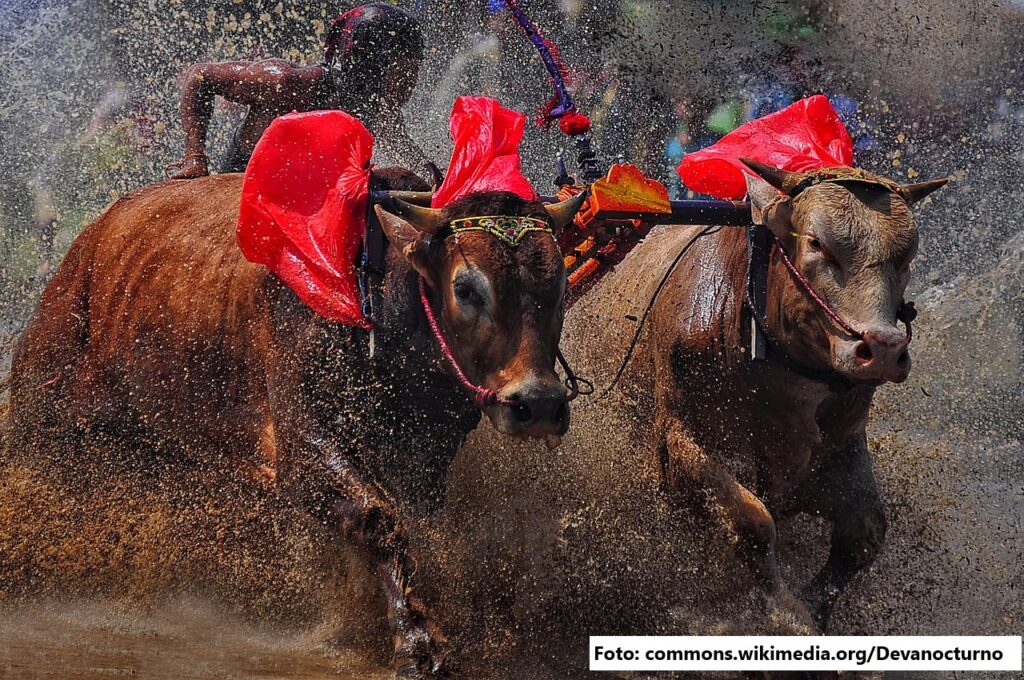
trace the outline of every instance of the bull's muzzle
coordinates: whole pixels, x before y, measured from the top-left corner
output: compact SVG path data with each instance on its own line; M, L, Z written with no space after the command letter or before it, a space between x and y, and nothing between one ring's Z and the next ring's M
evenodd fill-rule
M502 390L500 395L511 403L498 405L490 416L498 430L508 434L540 438L559 437L567 432L570 420L570 407L566 389L557 381L528 380Z
M882 381L900 383L908 378L911 367L908 335L895 326L883 326L879 325L870 327L862 331L862 339L847 346L852 355L847 362L851 375L854 379L866 381Z

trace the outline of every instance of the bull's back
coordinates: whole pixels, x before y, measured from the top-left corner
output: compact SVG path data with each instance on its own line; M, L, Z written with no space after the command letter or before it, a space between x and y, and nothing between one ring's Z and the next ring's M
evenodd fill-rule
M151 433L175 440L201 439L203 444L234 438L238 419L259 406L261 373L259 289L267 270L244 260L234 240L241 185L240 175L222 175L188 181L174 181L147 187L116 202L78 237L48 286L17 347L12 368L12 409L15 431L39 425L59 426L73 421L86 427L100 423L127 428L145 426ZM223 417L211 419L196 416L213 412Z
M734 246L731 242L742 230L735 230L735 235L721 230L701 236L706 227L668 225L656 229L611 272L573 307L567 318L564 344L573 348L574 357L602 382L609 381L630 349L638 330L642 331L636 342L633 362L641 364L651 351L650 343L660 337L678 338L680 330L695 337L686 340L696 343L714 338L724 314L723 295L734 277L732 271ZM743 260L744 253L740 242L739 260ZM655 326L663 326L653 333Z

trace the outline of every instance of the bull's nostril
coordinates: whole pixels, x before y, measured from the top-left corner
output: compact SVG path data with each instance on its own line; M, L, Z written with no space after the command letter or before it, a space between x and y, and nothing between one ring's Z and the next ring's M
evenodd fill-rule
M872 351L869 345L865 342L859 342L855 349L855 355L858 360L863 363L867 363L871 361L873 357Z
M532 412L529 406L523 402L519 402L512 406L512 410L519 422L524 423L529 423L532 419Z
M906 365L910 359L908 350L904 350L900 355L897 361L898 365L902 367Z
M561 424L565 423L568 418L568 403L563 401L559 406L555 414L555 421L557 424Z

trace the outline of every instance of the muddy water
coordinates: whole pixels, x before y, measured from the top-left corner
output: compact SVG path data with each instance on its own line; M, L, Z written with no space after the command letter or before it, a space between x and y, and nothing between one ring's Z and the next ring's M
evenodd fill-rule
M381 666L355 654L328 648L311 635L281 634L215 613L204 602L183 602L144 617L106 605L80 603L68 606L40 606L7 613L0 625L0 677L21 680L98 680L119 677L191 680L281 678L300 680L373 680L390 677Z
M9 458L0 479L0 678L103 678L123 676L155 678L378 678L383 671L387 644L382 605L359 557L340 550L321 526L251 479L192 468L164 467L154 476L93 460L97 473L73 481Z

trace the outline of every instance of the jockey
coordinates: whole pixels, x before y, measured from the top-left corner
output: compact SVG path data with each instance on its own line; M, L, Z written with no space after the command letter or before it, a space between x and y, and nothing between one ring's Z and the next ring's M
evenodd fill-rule
M278 59L196 64L185 71L180 107L186 139L184 158L172 179L187 179L209 175L209 159L206 153L206 137L216 95L250 108L234 135L226 157L220 166L220 172L243 172L255 145L268 125L278 116L295 111L341 109L357 117L378 137L379 147L389 162L417 168L428 159L406 133L401 108L408 100L415 85L424 47L420 26L416 19L405 11L383 3L368 3L343 14L332 23L326 35L323 63L306 67Z

